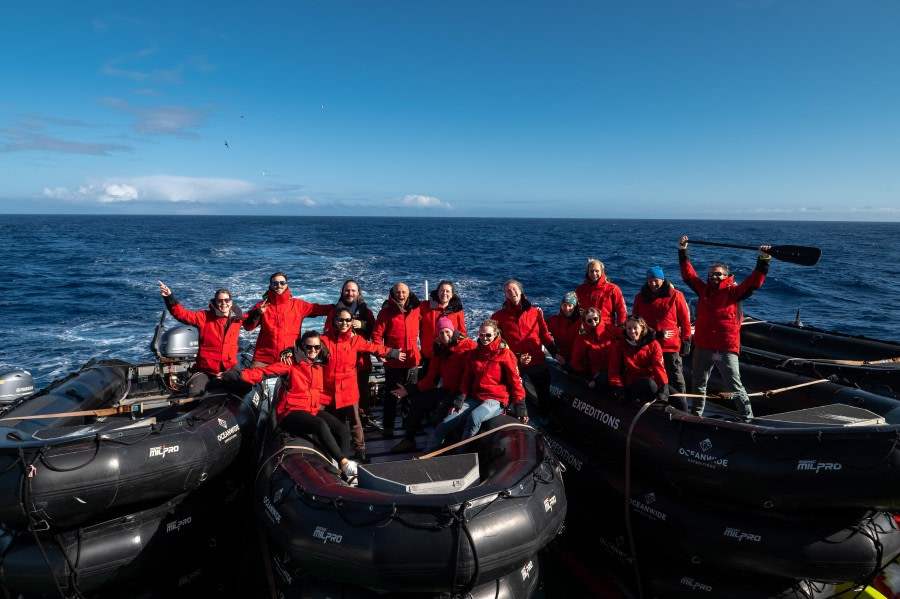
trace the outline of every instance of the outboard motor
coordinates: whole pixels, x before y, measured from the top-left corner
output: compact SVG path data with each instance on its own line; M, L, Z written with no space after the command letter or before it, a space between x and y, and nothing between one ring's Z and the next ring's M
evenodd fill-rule
M0 406L9 404L20 398L33 394L35 390L33 377L28 371L21 369L10 369L0 372Z
M167 330L162 336L160 349L162 356L172 359L183 358L191 359L196 357L199 349L199 331L196 327L188 325L180 325Z

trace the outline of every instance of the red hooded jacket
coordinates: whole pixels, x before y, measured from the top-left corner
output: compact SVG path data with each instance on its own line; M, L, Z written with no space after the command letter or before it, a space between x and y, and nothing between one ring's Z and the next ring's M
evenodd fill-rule
M683 293L675 288L667 279L661 287L658 295L654 295L646 283L634 299L633 314L642 317L649 327L657 331L671 330L675 333L668 339L658 337L658 341L664 353L679 352L683 342L691 339L691 328L689 311Z
M333 401L336 408L342 408L357 403L359 399L359 391L357 381L357 371L356 367L359 355L366 352L370 352L379 355L387 355L391 353L391 349L376 343L367 341L362 337L349 331L342 333L334 330L321 337L322 341L329 353L329 361L324 367L323 403L329 403Z
M592 283L586 278L584 283L578 286L575 291L578 302L578 308L583 311L593 307L600 311L601 323L609 323L620 325L624 323L627 315L627 310L621 290L618 286L610 282L604 273L596 283Z
M354 333L370 341L375 322L375 317L361 296L355 304L355 310L343 303L340 298L326 316L323 332L327 334L334 330L333 318L338 309L345 309L350 311L353 317L361 321L361 327L358 329L353 329ZM372 371L372 366L370 356L367 352L359 355L357 366L358 371Z
M603 371L607 370L609 366L609 354L613 346L622 336L622 329L616 325L608 324L600 324L594 328L590 328L576 338L571 363L575 370L588 373L593 377Z
M575 342L581 331L582 323L578 310L574 310L571 316L567 317L560 313L551 316L546 319L546 324L548 329L557 345L559 352L567 362L571 361Z
M636 345L631 345L624 337L619 339L610 351L609 376L609 382L610 386L626 387L640 378L652 378L661 390L668 382L660 345L654 338L656 333L650 329L638 340Z
M546 359L542 349L542 345L547 347L553 353L559 352L553 338L548 329L540 308L531 305L530 301L523 295L518 305L510 306L508 301L503 303L503 308L493 314L491 318L497 321L504 341L517 356L527 353L531 355L531 361L527 366L532 367L545 363Z
M438 351L433 352L433 358L429 363L428 370L425 376L416 383L419 392L424 392L436 388L439 379L442 383L442 387L448 395L454 395L458 393L470 352L477 348L477 343L473 340L459 335L457 340L453 345L445 347Z
M467 397L481 400L494 399L505 405L510 403L517 404L525 398L525 392L517 366L517 359L500 337L496 337L489 346L478 344L475 350L468 352L468 358L459 390Z
M407 353L406 361L401 361L394 359L385 360L385 368L393 368L408 369L417 366L420 362L421 355L418 345L420 322L419 299L410 291L405 308L401 309L395 300L389 297L384 303L377 317L372 336L372 340L376 343L383 343L387 346L403 350Z
M433 354L433 344L436 333L436 323L439 318L446 317L453 323L455 330L459 331L462 335L466 335L465 319L461 301L456 295L451 298L447 306L442 308L437 300L437 289L431 293L431 299L419 304L420 320L420 342L422 355L430 358Z
M322 366L317 363L311 363L304 355L302 360L289 365L278 361L263 367L244 369L241 373L242 380L253 385L261 381L268 375L281 375L283 380L282 394L278 403L276 411L279 421L293 411L303 411L315 415L320 411L322 402L323 378Z
M267 290L265 297L269 298L266 310L263 314L259 309L263 301L258 302L249 312L243 326L248 331L262 325L256 342L253 360L266 363L278 362L282 351L292 346L300 335L303 321L306 316L324 316L334 307L326 304L314 304L292 297L289 287L281 295Z
M691 264L688 250L679 250L679 255L682 279L699 297L695 321L694 345L704 349L740 353L740 330L743 314L741 303L762 285L769 268L769 260L759 257L754 270L740 285L735 285L733 274L720 281L718 288L710 285L698 276Z
M238 342L240 331L240 323L244 317L238 307L233 305L229 316L224 316L211 304L207 310L191 311L184 308L173 296L165 297L167 308L174 318L184 323L196 326L199 331L199 347L195 367L203 373L214 375L232 368L237 364Z

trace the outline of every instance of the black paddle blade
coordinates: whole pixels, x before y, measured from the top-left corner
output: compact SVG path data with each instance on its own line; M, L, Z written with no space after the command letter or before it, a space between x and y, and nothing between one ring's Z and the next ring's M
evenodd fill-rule
M782 245L778 246L772 246L766 253L779 260L805 266L811 266L817 263L821 255L821 249L814 247L790 245Z

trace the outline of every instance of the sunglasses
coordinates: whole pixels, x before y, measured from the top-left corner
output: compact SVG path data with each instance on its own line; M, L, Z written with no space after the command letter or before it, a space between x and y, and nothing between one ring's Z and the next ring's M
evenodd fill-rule
M494 337L494 333L480 333L477 335L481 338L489 339Z
M727 276L726 273L719 271L713 271L715 272L710 272L709 275L710 276L724 277Z
M314 351L312 350L318 351L321 349L321 345L310 345L306 344L303 346L306 351Z
M216 303L231 303L233 299L229 298L217 298L213 301Z
M589 319L585 319L585 323L590 324L596 324L600 322L600 319L598 318L587 318Z
M352 318L335 318L334 321L340 323L347 323L352 322Z
M283 281L279 280L280 281L272 281L270 282L270 286L276 287L277 286L287 286L287 281Z

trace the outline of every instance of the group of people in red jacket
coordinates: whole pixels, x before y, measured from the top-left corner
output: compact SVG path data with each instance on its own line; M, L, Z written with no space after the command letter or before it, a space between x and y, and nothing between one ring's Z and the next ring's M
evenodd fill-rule
M476 434L484 421L511 408L522 422L528 422L522 374L527 377L541 401L542 419L551 427L556 424L545 351L561 365L583 376L591 388L604 388L618 400L666 399L677 408L688 410L681 358L692 352L691 321L685 296L667 279L660 265L651 267L629 314L620 288L608 279L602 261L589 259L583 284L563 296L558 313L545 320L542 311L527 299L521 282L509 279L504 286L505 301L500 309L480 324L476 339L468 339L462 303L452 281L442 281L424 302L403 282L394 285L376 318L366 304L356 280L345 281L336 304L314 304L292 296L285 272L272 273L264 298L245 314L234 304L228 289L218 289L206 310L191 311L184 308L160 280L160 291L172 316L199 329L201 345L187 392L194 397L219 381L255 383L270 375L282 376L284 390L277 411L281 428L295 434L315 433L348 478L355 474L357 462L367 460L364 428L381 426L370 415L370 353L384 361L386 388L383 437L393 438L398 399L412 399L402 440L393 449L398 452L412 451L423 417L436 409L446 416L436 426L425 448L436 449L454 429L461 427L464 439ZM686 235L678 241L681 278L698 296L692 367L693 413L702 415L707 381L712 368L718 368L742 416L753 416L740 379L738 361L741 302L761 286L769 267L768 246L760 246L755 271L738 285L724 263L712 264L704 282L691 266ZM260 330L250 368L236 370L239 328ZM305 316L326 316L323 332L307 331L299 336ZM348 459L351 440L357 461Z

